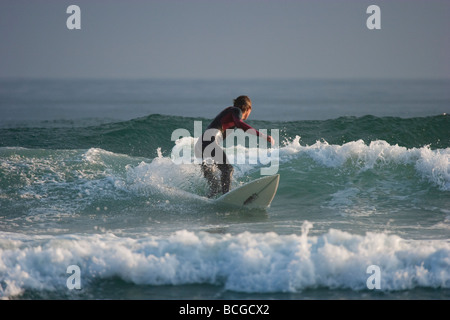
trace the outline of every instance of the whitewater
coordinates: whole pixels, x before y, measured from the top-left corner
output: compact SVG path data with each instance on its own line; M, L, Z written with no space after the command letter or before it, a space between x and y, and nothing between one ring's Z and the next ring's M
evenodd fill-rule
M0 226L0 273L2 277L1 294L3 298L19 296L27 291L66 291L67 266L76 265L82 270L84 287L89 287L94 280L116 278L137 285L173 285L205 284L219 286L228 291L255 293L298 293L310 288L350 289L354 291L367 291L367 267L374 265L381 267L381 290L389 292L419 288L450 289L450 243L448 239L450 212L442 206L443 220L426 228L433 230L434 239L423 235L418 239L411 239L411 231L402 238L394 233L405 232L392 215L388 218L392 226L375 224L357 232L343 231L344 221L337 221L336 216L359 218L390 214L399 208L374 203L367 207L358 204L364 191L346 183L318 204L322 212L333 210L334 216L332 221L316 220L307 212L307 221L300 216L302 210L288 220L297 227L271 227L278 232L268 230L271 223L258 221L246 231L249 226L234 228L229 226L230 215L239 223L240 213L231 211L218 212L197 191L206 189L197 165L178 165L168 156L163 156L160 149L154 159L140 159L95 148L87 150L33 150L22 148L0 148L2 175L16 181L16 192L6 192L7 186L2 184L2 203L19 198L28 209L24 215L16 215L17 204L10 207L12 217L3 216ZM413 171L415 181L447 194L450 185L449 170L450 148L433 150L428 147L410 149L375 140L368 145L361 140L333 146L322 140L310 146L301 144L299 135L279 149L280 167L291 167L301 161L317 168L338 170L340 175L361 176L367 173L383 175L385 170ZM235 185L248 180L259 166L236 165ZM148 209L124 208L117 212L109 208L125 201L130 206L137 200ZM294 184L280 189L282 199L285 192L288 206ZM115 222L116 226L111 228L112 220L125 219L131 211L135 211L128 218L137 220L130 224ZM332 225L327 231L311 235L315 222L320 226ZM406 191L392 196L398 201L413 201ZM190 226L184 229L169 220L180 218ZM196 225L201 220L198 211L208 216L206 224ZM270 213L257 212L243 213L261 218ZM289 169L291 176L298 170L305 170L304 165ZM275 215L274 224L288 223ZM327 184L340 182L323 176ZM147 227L138 226L143 220L149 222ZM403 188L410 189L415 187L404 182ZM184 143L195 143L194 139L185 139ZM387 183L378 176L377 183ZM95 216L102 215L103 223ZM276 207L284 207L280 200ZM395 191L384 189L385 194Z

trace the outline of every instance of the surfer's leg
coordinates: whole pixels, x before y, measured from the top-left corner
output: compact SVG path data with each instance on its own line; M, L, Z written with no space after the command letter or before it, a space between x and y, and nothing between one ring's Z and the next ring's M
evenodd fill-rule
M215 140L214 136L211 141L203 141L202 150L203 161L202 168L203 173L208 182L210 186L210 193L207 197L212 197L216 195L222 191L223 194L227 193L230 189L232 176L234 168L229 162L224 151ZM220 171L220 182L214 173L214 172L217 167Z
M228 159L223 149L221 149L222 161L217 164L217 166L221 172L221 183L222 193L224 194L230 191L232 177L234 169L232 165L230 164Z
M218 167L221 172L221 183L222 193L224 194L228 192L229 192L231 185L231 181L234 169L232 165L230 164L224 163L226 164L219 164L217 165Z
M216 164L210 164L202 163L201 168L204 176L207 180L209 187L210 190L207 196L209 198L213 197L219 193L220 193L220 183L218 179L214 173Z

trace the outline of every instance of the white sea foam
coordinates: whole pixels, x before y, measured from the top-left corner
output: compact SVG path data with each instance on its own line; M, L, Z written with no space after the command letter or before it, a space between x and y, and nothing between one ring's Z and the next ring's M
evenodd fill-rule
M432 150L428 145L420 148L408 148L397 145L392 145L385 141L381 140L371 141L368 145L362 140L353 141L340 145L332 145L325 141L318 141L312 145L301 145L301 136L296 136L294 139L285 141L284 145L279 147L279 149L269 149L266 151L269 157L275 150L281 166L297 155L301 155L305 154L321 165L334 168L343 166L349 162L361 170L369 170L380 166L393 164L396 165L412 165L419 176L437 186L444 191L450 190L450 148ZM234 155L239 156L246 159L247 163L234 165L236 176L240 177L261 167L260 159L257 157L258 151L253 148L247 148L239 145L225 148L225 152ZM177 140L176 148L181 148L195 144L195 139L190 137Z
M437 186L442 190L446 191L450 191L450 148L433 150L428 145L420 148L408 148L396 145L391 145L387 142L382 140L371 141L368 145L362 140L349 142L342 145L331 145L324 141L318 141L314 144L305 146L301 145L299 136L297 136L291 141L287 141L285 145L280 150L280 162L288 160L294 155L305 154L321 165L328 167L341 167L347 163L351 163L362 170L368 170L380 166L393 164L396 165L413 165L418 175Z
M104 279L115 276L135 284L156 285L168 284L173 285L203 283L220 285L229 290L244 292L293 292L315 287L342 288L354 290L368 290L366 285L368 277L367 268L372 264L380 267L381 291L406 290L418 287L435 288L450 288L450 243L445 240L405 240L397 236L383 233L368 233L364 235L356 235L332 229L322 235L311 237L308 233L313 224L304 222L301 235L279 235L275 233L252 233L246 232L235 235L226 234L222 235L182 230L165 237L148 236L139 238L119 237L112 234L49 236L31 236L1 232L0 237L0 297L7 298L20 294L28 289L43 290L69 290L66 286L66 270L69 265L80 266L82 287L88 287L93 280Z
M176 164L169 158L163 156L160 149L158 149L158 156L150 161L142 161L137 165L126 165L126 188L134 192L145 194L163 193L167 195L182 196L193 196L196 186L201 186L205 184L201 175L200 166L188 164Z
M349 142L342 145L332 145L325 141L318 141L312 145L301 145L301 137L297 136L292 140L287 142L277 150L281 167L295 157L306 155L322 166L333 168L338 168L350 165L358 170L364 171L386 166L412 166L419 177L435 185L443 191L450 191L450 148L433 150L428 145L421 148L408 148L396 145L391 145L387 142L382 140L371 141L368 145L362 140ZM127 166L128 182L138 189L144 189L152 185L162 188L182 189L192 191L196 188L191 186L203 186L199 165L193 165L194 161L190 164L175 164L171 158L163 156L159 150L159 155L150 162L142 162L137 166ZM225 148L225 152L247 159L247 163L239 164L234 164L234 177L238 179L258 170L262 165L257 156L257 151L239 145ZM176 149L194 145L196 140L189 137L177 140ZM267 149L268 155L275 150ZM172 153L172 158L178 154L178 152Z

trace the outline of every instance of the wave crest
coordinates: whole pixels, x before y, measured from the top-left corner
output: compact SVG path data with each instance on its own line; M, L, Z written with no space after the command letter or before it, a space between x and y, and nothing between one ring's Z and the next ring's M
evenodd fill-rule
M367 290L366 281L370 275L367 271L368 266L375 265L381 267L381 291L405 290L418 287L439 288L450 288L450 243L445 240L405 240L397 236L384 233L368 233L364 235L357 235L333 229L322 235L309 235L312 224L306 221L300 235L279 235L275 233L254 233L246 232L232 236L228 234L220 235L203 232L196 233L184 230L178 231L166 237L143 237L136 239L116 236L112 234L77 235L50 237L0 233L0 295L5 298L20 294L29 289L46 290L63 289L67 280L66 267L76 264L80 267L83 286L88 286L95 280L116 277L140 285L155 285L208 284L222 285L228 290L243 292L295 292L309 288L324 287L357 290ZM39 262L45 260L45 265Z
M393 165L412 165L420 176L437 186L444 191L450 191L450 148L432 150L429 145L421 148L408 148L397 145L392 145L385 141L381 140L372 141L368 145L362 140L353 141L340 145L331 145L326 140L318 141L312 145L303 146L300 142L301 137L297 136L291 141L286 141L285 146L280 149L280 161L284 159L288 160L296 155L307 155L317 163L326 167L336 168L344 166L348 164L361 170L367 170L379 167Z

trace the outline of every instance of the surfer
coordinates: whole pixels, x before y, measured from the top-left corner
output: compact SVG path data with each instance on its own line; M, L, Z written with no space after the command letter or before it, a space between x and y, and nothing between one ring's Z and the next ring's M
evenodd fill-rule
M240 96L233 100L233 106L228 107L221 111L208 126L202 136L198 141L195 147L195 155L202 160L201 169L205 178L207 179L210 189L208 196L209 198L213 197L221 192L224 194L230 190L231 181L233 173L233 167L229 162L224 151L219 145L219 139L224 140L226 136L227 129L239 128L245 131L251 130L249 132L261 137L265 138L273 145L275 140L269 135L264 135L243 121L248 119L252 109L252 104L249 96ZM214 172L216 169L220 169L220 181L215 177Z

